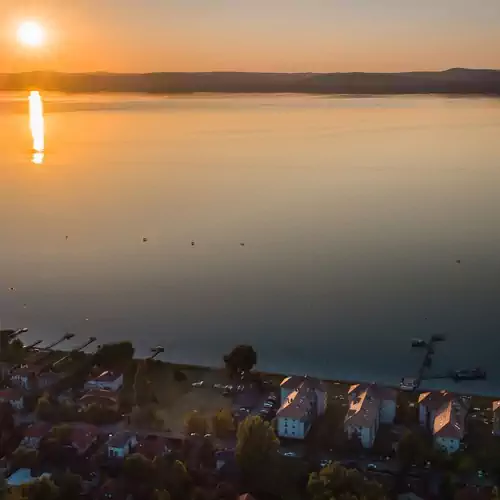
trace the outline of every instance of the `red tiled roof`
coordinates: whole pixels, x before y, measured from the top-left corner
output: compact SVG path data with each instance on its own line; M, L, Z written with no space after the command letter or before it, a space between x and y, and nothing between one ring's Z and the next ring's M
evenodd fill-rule
M105 371L93 379L94 381L107 382L112 382L118 379L122 374L109 371Z
M168 440L160 436L156 436L152 435L140 439L136 448L136 452L141 454L148 458L153 459L154 457L163 455L168 447Z
M420 394L418 399L418 403L426 406L431 409L436 410L443 406L443 404L451 400L453 396L445 390L437 392L425 392Z
M463 438L465 430L465 409L462 403L458 400L450 400L449 402L444 404L438 411L435 417L433 427L433 433L435 437L439 437L457 439L461 440Z
M96 402L102 404L117 404L118 398L116 392L108 390L102 389L95 389L89 391L81 397L79 401L83 403L87 403Z
M316 399L316 393L311 389L302 383L298 388L289 395L277 412L277 418L290 418L296 420L304 419L312 410Z
M350 402L350 405L344 420L344 424L348 426L367 427L371 427L374 423L380 408L380 400L372 395L368 387L358 394L356 398L353 397Z
M6 389L0 390L0 399L4 400L5 401L16 401L20 400L23 396L23 395L19 390L12 388L8 388Z
M99 433L99 429L95 426L88 424L75 424L72 426L71 437L71 441L74 446L81 452L86 451L95 440Z
M126 432L121 432L117 433L110 438L108 442L108 446L111 447L116 448L120 448L124 447L131 438L135 436L135 434L131 432L125 431Z
M351 385L348 391L348 395L356 391L361 392L368 389L372 396L381 400L387 401L396 400L397 396L397 390L375 384L357 384Z
M27 427L25 431L24 436L29 438L33 437L34 438L42 438L50 432L52 425L48 423L44 422L39 422L32 424L28 427Z

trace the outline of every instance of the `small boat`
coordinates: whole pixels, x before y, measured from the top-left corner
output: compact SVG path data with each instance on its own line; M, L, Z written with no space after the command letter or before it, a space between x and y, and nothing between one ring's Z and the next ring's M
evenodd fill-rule
M417 382L415 378L411 377L403 377L401 380L400 385L400 389L404 391L410 392L411 391L415 391L417 387Z
M422 339L416 338L415 337L412 341L412 347L425 347L427 344L427 342Z
M442 342L446 340L446 336L443 334L434 334L433 336L432 334L431 341L434 342Z
M453 378L458 381L465 380L477 380L486 379L486 371L478 367L477 368L469 369L456 370L453 374Z

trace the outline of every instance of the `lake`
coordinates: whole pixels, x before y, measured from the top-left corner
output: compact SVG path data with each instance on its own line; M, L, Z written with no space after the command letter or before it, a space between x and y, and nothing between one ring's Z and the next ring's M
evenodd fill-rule
M0 94L0 315L2 327L30 327L24 341L54 340L67 330L78 334L66 347L78 344L93 334L102 342L130 338L141 356L158 343L166 348L164 360L220 366L223 354L239 343L250 343L257 349L260 369L333 378L370 380L398 383L402 376L414 376L421 355L410 351L411 338L446 332L449 340L437 348L435 371L481 366L488 370L489 381L457 385L441 380L426 385L500 394L500 171L500 100L487 98L407 97L224 96L157 97L102 95L44 95L45 157L33 163L27 94Z

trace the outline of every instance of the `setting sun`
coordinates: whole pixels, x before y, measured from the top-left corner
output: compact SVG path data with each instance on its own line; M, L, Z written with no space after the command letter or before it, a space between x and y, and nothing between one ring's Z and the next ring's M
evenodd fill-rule
M38 23L34 21L24 21L19 27L17 31L17 37L20 44L27 46L34 47L38 47L44 44L45 36L45 32L43 27Z

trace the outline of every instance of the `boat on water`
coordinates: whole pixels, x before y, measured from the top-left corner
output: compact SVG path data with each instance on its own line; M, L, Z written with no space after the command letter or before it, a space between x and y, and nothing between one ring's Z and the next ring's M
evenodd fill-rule
M422 339L418 338L414 338L413 340L412 338L412 347L425 347L427 344L427 342Z
M434 334L433 336L432 334L431 341L434 342L442 342L446 340L446 336L443 334Z
M400 388L401 390L409 392L414 391L417 389L417 380L413 377L403 377L401 380L400 384Z
M486 371L480 368L481 367L477 367L472 369L467 369L457 370L453 372L453 378L458 381L467 380L477 380L486 379Z

